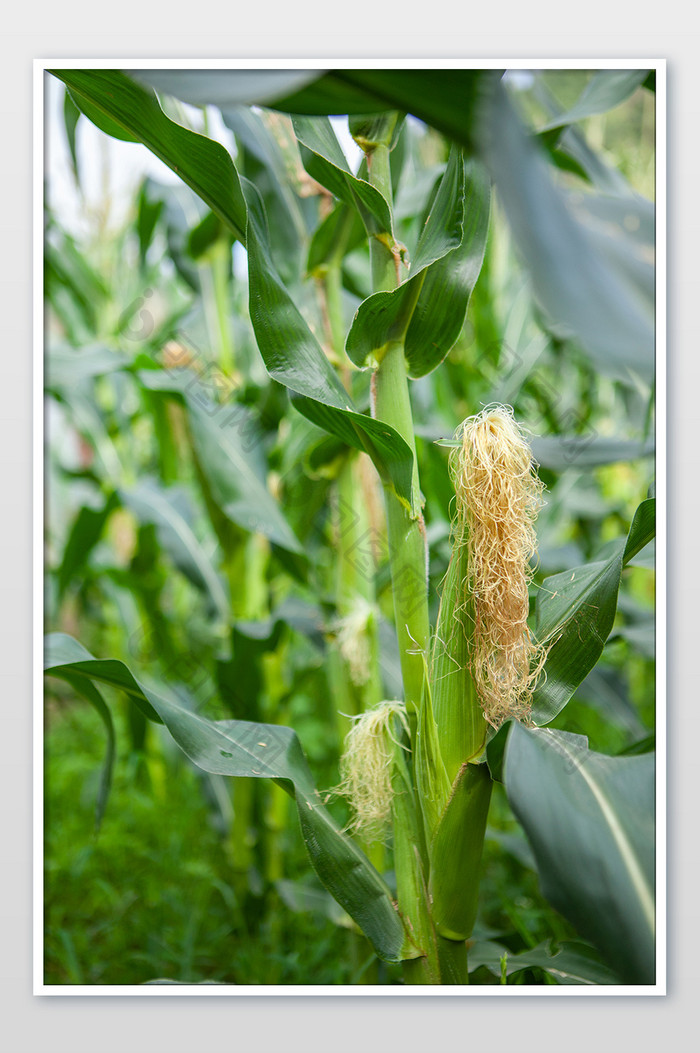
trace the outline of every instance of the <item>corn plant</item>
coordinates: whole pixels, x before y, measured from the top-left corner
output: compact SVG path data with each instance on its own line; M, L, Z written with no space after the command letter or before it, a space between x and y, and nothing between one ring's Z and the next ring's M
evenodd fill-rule
M187 308L180 293L137 355L124 354L126 321L100 312L107 293L63 232L49 230L47 291L69 347L49 354L46 385L62 405L80 407L110 483L102 488L102 505L77 515L57 569L58 601L87 573L87 556L112 516L127 511L139 525L127 593L149 625L146 659L163 672L159 681L137 670L117 642L117 658L96 657L65 630L48 636L46 671L94 704L112 737L111 716L98 684L120 689L131 701L135 742L150 723L164 724L185 755L209 777L234 779L232 835L244 890L248 865L245 830L256 816L268 832L257 842L258 864L279 879L285 871L279 830L295 813L313 872L381 961L400 964L408 985L468 984L479 969L499 976L539 967L553 982L654 984L654 743L646 737L615 757L592 751L583 736L550 726L593 672L616 623L621 583L655 536L653 484L620 535L597 538L582 526L583 563L538 571L538 512L546 517L545 482L562 464L605 465L648 456L653 396L653 268L645 251L651 206L587 145L576 124L654 86L650 71L599 72L566 111L537 77L531 102L540 114L537 139L528 133L501 72L474 70L336 70L321 74L271 70L260 82L243 71L132 71L52 70L66 86L69 130L84 116L109 135L144 144L179 176L200 202L185 223L177 196L144 183L137 204L142 279L155 229L166 229L177 272L202 298L203 359L180 339ZM543 894L583 940L550 954L539 948L513 955L476 932L484 842L494 788L502 789L530 844ZM312 638L303 617L330 603L327 726L337 738L338 776L332 785L317 785L297 734L283 719L296 691L272 688L265 713L262 655L286 669L281 624ZM197 691L168 674L196 628L164 613L164 578L152 573L162 551L200 594L208 673ZM115 422L116 446L77 378L113 392L113 413L132 384L148 408L158 448L158 480L144 481L146 459L137 434ZM628 436L603 437L579 415L565 432L556 381L575 362L575 384L601 384L619 418L637 422ZM519 352L507 369L498 312L498 239L508 237L519 253L527 276L505 321ZM213 568L177 486L186 461L221 562ZM235 155L187 118L181 104L218 108L235 141ZM528 383L543 426L527 428L510 405ZM336 136L333 115L343 114L362 160L353 171ZM245 248L246 274L231 271L232 243ZM214 720L202 703L214 693L230 711ZM311 525L329 509L324 545L319 547ZM440 407L427 430L421 422L425 397ZM587 189L574 209L567 179ZM111 597L122 596L125 576L112 574ZM395 649L400 671L392 680L385 667ZM107 804L110 752L98 809ZM221 659L221 634L230 634L233 649ZM500 273L510 299L513 275Z

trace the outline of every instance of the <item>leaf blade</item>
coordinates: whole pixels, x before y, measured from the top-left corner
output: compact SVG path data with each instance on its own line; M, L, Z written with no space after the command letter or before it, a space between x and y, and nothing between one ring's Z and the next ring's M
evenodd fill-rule
M322 883L365 933L379 956L391 962L416 953L410 944L386 884L358 846L342 832L320 802L298 738L292 729L281 726L229 720L212 722L138 681L121 661L95 659L79 642L64 634L56 633L48 637L46 643L45 673L58 676L72 676L109 683L126 691L153 721L164 723L179 746L198 767L213 774L275 779L295 798L305 844L313 866Z
M246 211L245 203L236 171L228 153L219 143L180 126L165 116L153 91L145 89L118 70L64 70L54 69L49 71L67 85L77 105L86 100L86 115L96 121L100 113L117 124L135 141L141 142L182 178L222 220L239 240L245 242Z
M655 969L654 848L654 759L651 753L636 757L607 757L589 750L584 739L545 729L529 729L514 722L509 735L505 763L505 782L509 800L533 847L544 895L594 944L625 983L653 984Z

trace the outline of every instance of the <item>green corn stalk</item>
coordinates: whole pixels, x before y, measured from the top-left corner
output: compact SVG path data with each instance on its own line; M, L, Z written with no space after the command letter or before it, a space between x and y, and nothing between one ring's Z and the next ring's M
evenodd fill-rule
M396 624L414 764L410 766L397 748L392 781L394 855L399 905L420 956L403 964L407 983L468 984L467 941L472 931L477 909L478 879L492 783L486 765L477 763L485 745L487 726L468 670L471 623L466 589L468 552L462 536L457 538L444 587L429 671L427 659L430 634L427 606L426 541L422 514L406 507L389 486L384 487ZM374 377L374 414L397 429L415 453L415 442L402 338L384 348ZM392 204L389 150L395 122L384 117L379 121L355 124L354 136L366 153L370 179ZM399 251L389 231L370 233L373 290L390 290L398 285ZM413 496L420 495L417 463L414 459ZM399 585L408 577L416 586L409 591Z

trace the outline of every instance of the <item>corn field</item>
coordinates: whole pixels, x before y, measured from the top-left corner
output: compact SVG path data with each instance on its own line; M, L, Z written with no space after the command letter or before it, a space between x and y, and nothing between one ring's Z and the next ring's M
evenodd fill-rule
M650 70L337 69L327 70L67 69L47 73L63 115L49 127L45 210L46 578L44 907L46 985L179 984L362 986L648 986L657 982L655 793L655 316L655 79ZM116 220L107 188L97 208L88 205L84 143L101 136L157 158L168 179L145 174ZM82 222L71 230L52 188L52 159L60 141L68 157Z

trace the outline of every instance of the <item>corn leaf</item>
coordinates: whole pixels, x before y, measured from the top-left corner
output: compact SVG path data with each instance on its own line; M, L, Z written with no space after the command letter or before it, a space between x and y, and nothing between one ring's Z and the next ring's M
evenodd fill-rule
M517 246L531 274L536 295L552 321L565 328L579 342L597 368L628 383L634 377L650 382L654 375L654 291L643 293L635 276L636 248L622 230L616 237L578 220L571 204L552 182L548 162L534 141L527 136L502 85L495 84L481 108L480 129L481 154L490 169Z
M460 69L426 70L414 69L339 69L330 71L299 90L266 103L275 108L294 114L368 114L391 110L408 112L430 124L454 140L468 147L473 146L472 131L475 106L483 79L498 75L489 71Z
M251 319L260 351L269 374L290 389L294 406L311 421L351 446L368 452L382 475L391 480L398 496L417 514L419 507L419 495L412 492L413 453L407 443L392 427L357 410L320 346L277 274L269 252L264 214L255 188L244 181L249 208L248 245L249 306Z
M483 262L489 226L490 206L490 181L484 169L475 160L465 164L465 206L461 239L458 246L437 259L428 267L423 285L406 334L404 352L410 377L417 378L423 376L441 363L457 340L462 330L472 292Z
M199 462L218 504L226 516L244 529L261 534L288 551L301 554L302 547L286 520L281 508L268 489L263 466L257 461L256 448L260 446L261 438L256 420L244 406L229 402L216 404L209 398L208 385L215 385L218 373L209 381L186 369L156 370L140 370L139 379L148 389L180 396L184 399L193 443Z
M71 527L63 552L62 560L57 572L59 600L63 597L71 584L83 571L89 563L91 554L101 537L107 521L118 502L115 493L110 493L100 508L93 508L87 505L81 507Z
M414 377L423 376L439 365L458 337L463 324L469 299L483 260L488 226L490 189L488 179L482 169L474 162L467 163L459 149L453 148L435 199L418 242L408 278L395 290L375 293L359 305L346 344L346 350L352 361L361 367L370 357L380 357L382 349L391 341L405 337L405 353L409 374Z
M577 688L597 662L612 628L617 608L617 599L623 567L653 538L655 529L655 498L647 498L637 509L627 538L615 542L608 558L546 578L538 594L536 614L536 635L541 642L553 641L545 664L545 676L534 692L532 718L539 725L548 723L563 709Z
M595 73L571 108L549 121L538 130L542 132L555 129L586 119L591 116L604 113L614 108L630 96L644 81L648 74L648 70L602 70Z
M653 456L655 447L653 439L642 442L608 437L584 432L583 434L537 436L531 440L531 448L535 459L539 466L558 472L574 467L578 469L593 467L625 461L633 461L643 457Z
M602 962L597 952L583 941L571 940L562 941L555 950L550 941L516 954L510 953L506 947L494 941L479 940L469 947L469 960L470 972L484 966L495 976L501 977L503 960L507 977L532 968L543 969L559 985L618 985L621 981L612 970Z
M263 106L268 99L279 97L280 93L301 89L304 85L317 79L319 75L318 71L285 69L192 69L140 69L128 71L128 76L141 84L154 88L157 92L171 95L189 104L198 106L213 105L223 108L256 103Z
M304 167L313 178L332 192L337 199L357 208L370 230L391 231L393 227L391 209L379 190L366 180L354 175L351 171L330 121L326 117L312 118L299 116L293 118L294 131L301 146L301 154Z
M67 85L76 104L95 124L108 134L135 141L141 142L175 172L220 218L238 239L245 241L246 212L245 203L236 171L229 155L223 146L213 140L193 132L171 121L163 112L153 91L143 87L118 70L55 70L50 71Z
M222 109L222 119L236 137L236 167L240 174L255 183L262 196L273 239L272 250L279 273L286 283L300 280L303 263L303 250L307 236L307 226L302 205L307 203L298 198L289 179L290 154L294 148L291 142L286 152L280 145L263 116L247 107L240 107Z
M131 487L121 488L118 492L123 505L131 511L139 522L155 526L161 544L181 572L208 598L211 608L219 618L227 622L230 606L224 582L212 564L193 528L193 511L186 491L178 487L164 488L155 479L143 479Z
M496 183L516 241L533 278L535 290L550 317L575 335L599 369L629 381L631 372L649 381L653 372L653 301L629 275L634 266L629 240L586 228L571 211L570 205L550 180L547 161L526 135L495 71L461 70L334 70L294 95L275 102L276 107L296 113L362 112L377 112L383 102L386 108L407 111L426 121L458 143L479 151ZM595 302L595 312L587 307Z
M544 895L600 952L624 983L653 984L655 975L654 836L654 754L631 757L609 757L589 750L585 738L547 729L529 729L514 721L508 737L505 760L505 783L509 801L533 848Z
M199 767L212 774L273 779L295 800L303 837L312 865L322 883L346 912L353 918L371 942L378 956L388 961L396 961L416 953L408 941L387 885L360 849L340 829L320 801L298 738L292 729L281 726L230 720L210 721L139 681L121 661L95 659L76 639L56 632L46 639L45 673L61 677L107 684L125 691L150 720L164 724L185 754Z

